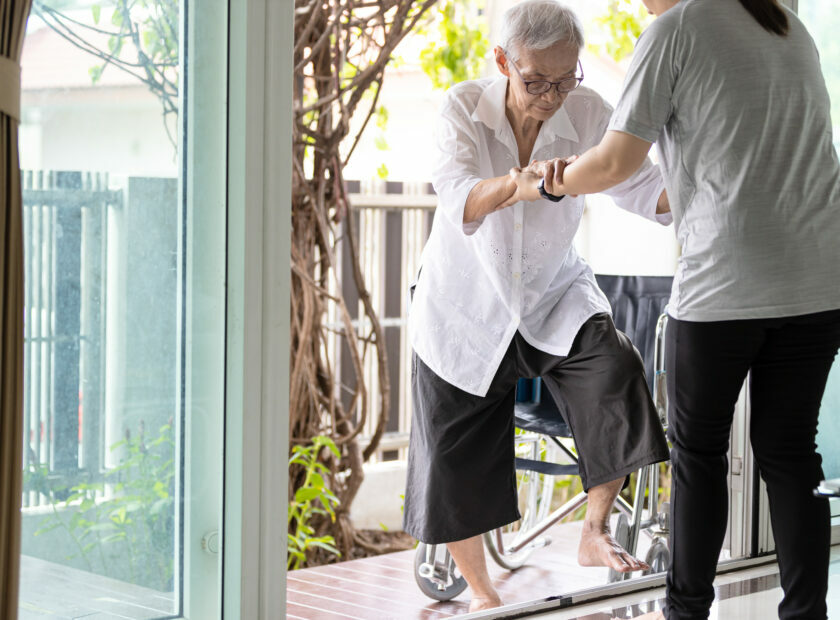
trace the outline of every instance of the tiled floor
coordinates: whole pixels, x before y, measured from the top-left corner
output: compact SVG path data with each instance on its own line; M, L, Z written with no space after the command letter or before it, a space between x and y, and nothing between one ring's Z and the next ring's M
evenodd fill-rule
M777 607L782 598L777 565L770 564L764 566L731 573L719 576L715 583L716 589L716 599L711 609L710 620L768 620L778 617ZM581 606L571 609L528 616L529 618L549 620L609 620L613 618L624 619L661 608L664 595L664 587L658 589ZM832 551L829 582L828 611L829 618L840 618L840 547L835 546Z

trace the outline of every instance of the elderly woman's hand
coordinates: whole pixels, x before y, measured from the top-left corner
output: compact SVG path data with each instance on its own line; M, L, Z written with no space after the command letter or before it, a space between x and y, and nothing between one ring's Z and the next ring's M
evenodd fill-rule
M537 186L543 175L538 174L530 167L522 168L517 167L511 168L509 173L516 186L516 191L508 200L504 206L508 206L520 201L534 201L540 198L539 190Z

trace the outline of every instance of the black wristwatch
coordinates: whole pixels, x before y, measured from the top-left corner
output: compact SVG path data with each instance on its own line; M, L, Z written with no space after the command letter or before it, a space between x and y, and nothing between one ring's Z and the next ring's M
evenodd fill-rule
M544 198L553 202L558 202L562 200L566 195L559 195L559 196L548 193L545 189L544 182L545 184L545 179L541 178L538 183L538 190L540 195Z

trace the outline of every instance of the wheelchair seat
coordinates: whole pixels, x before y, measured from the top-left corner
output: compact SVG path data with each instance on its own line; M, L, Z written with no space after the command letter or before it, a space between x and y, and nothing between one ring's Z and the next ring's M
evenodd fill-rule
M654 387L654 357L657 321L664 312L670 297L673 276L630 276L596 275L596 281L610 303L613 313L613 320L617 329L625 333L638 350L644 362L645 374L652 394Z
M673 278L669 276L630 276L596 275L596 281L610 303L616 328L626 334L637 348L642 358L649 389L653 392L656 325L668 302ZM547 391L541 389L541 379L521 379L518 384L515 408L515 423L517 428L555 437L572 437L571 432L562 414L562 410Z
M515 408L515 426L520 429L545 435L568 438L572 436L570 429L551 395L546 391L537 402L517 402Z
M630 276L596 275L596 281L610 303L616 328L626 334L638 349L643 360L648 386L652 394L654 389L654 357L657 321L668 303L673 278L669 276ZM541 379L519 379L514 411L516 428L554 438L571 438L572 434L561 407L547 390L542 390ZM561 470L557 467L570 468L561 473L577 475L576 471L569 466L545 467L530 459L517 459L517 469L526 469L560 476Z

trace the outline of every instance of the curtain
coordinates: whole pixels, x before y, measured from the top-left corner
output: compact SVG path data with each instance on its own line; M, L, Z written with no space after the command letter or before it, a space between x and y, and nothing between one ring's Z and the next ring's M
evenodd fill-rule
M23 354L23 284L24 274L23 251L22 202L18 153L18 126L20 119L20 60L26 23L32 0L0 0L0 243L0 279L2 283L2 300L0 304L0 619L16 620L18 607L20 544L20 518L22 475Z

